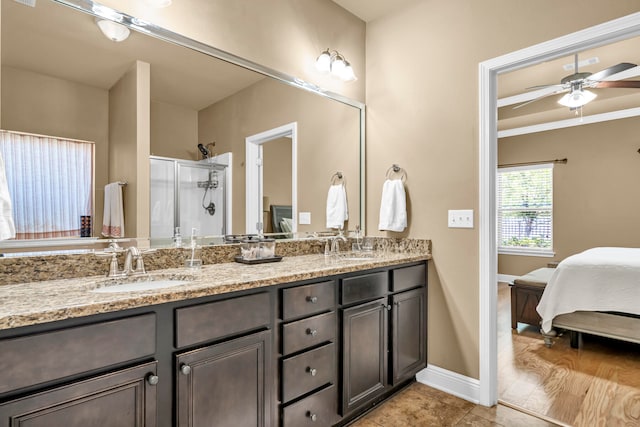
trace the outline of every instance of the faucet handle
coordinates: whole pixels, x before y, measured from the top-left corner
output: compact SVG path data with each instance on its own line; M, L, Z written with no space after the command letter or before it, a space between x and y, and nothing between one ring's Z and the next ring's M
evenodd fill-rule
M111 250L113 251L96 252L94 253L97 257L104 258L111 258L110 263L109 271L106 277L118 277L123 273L119 269L117 254L119 252Z

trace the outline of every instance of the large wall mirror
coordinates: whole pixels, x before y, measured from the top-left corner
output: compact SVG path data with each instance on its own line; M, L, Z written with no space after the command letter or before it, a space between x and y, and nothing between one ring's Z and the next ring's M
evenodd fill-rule
M2 52L0 129L11 131L94 143L92 210L93 224L91 236L100 237L103 218L105 184L123 182L125 236L170 242L174 224L189 224L186 219L197 214L196 225L201 235L246 234L246 189L245 138L291 123L297 124L296 175L292 179L297 190L297 212L310 213L311 224L301 224L295 219L298 235L325 230L325 203L332 176L339 171L345 178L350 213L347 228L364 227L363 197L364 105L320 89L299 80L223 52L126 15L120 15L131 31L127 39L118 43L108 39L97 25L98 15L106 16L113 11L87 0L39 0L34 8L11 0L2 0L1 20ZM291 149L286 139L264 155L263 182L281 182L284 171L292 171ZM265 231L268 231L270 205L286 206L292 203L278 185L265 186L260 203L264 212ZM162 177L177 179L178 175L191 181L174 181L160 192L155 188ZM0 242L3 250L16 245L16 241ZM176 192L181 192L185 200L177 198Z

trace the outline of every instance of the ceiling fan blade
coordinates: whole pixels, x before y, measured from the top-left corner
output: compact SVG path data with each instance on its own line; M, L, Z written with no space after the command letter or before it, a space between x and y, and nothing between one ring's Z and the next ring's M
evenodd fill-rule
M543 89L546 88L557 87L560 89L564 89L564 85L560 84L548 84L546 85L538 85L525 88L527 90Z
M618 80L616 81L600 81L594 82L589 86L596 88L640 88L640 80Z
M628 63L623 62L590 75L587 80L595 80L593 81L601 80L609 76L626 70L637 66L636 64Z
M523 103L517 105L512 109L518 109L525 106L549 96L555 95L564 91L564 89L563 89L545 94L533 99Z

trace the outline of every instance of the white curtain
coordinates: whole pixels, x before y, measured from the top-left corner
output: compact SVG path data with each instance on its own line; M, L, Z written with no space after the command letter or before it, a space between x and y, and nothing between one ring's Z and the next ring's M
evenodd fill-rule
M84 215L93 215L92 208L94 143L12 132L0 131L0 150L5 161L7 179L12 202L16 231L16 239L27 239L72 236L80 236L80 217Z

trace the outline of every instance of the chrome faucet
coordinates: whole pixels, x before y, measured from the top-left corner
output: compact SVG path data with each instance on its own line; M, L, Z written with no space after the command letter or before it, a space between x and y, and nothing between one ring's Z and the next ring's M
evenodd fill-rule
M104 252L96 253L99 257L111 257L109 271L106 277L113 278L127 277L130 275L139 275L146 274L142 254L137 247L132 246L125 249L119 246L117 242L112 242ZM117 256L121 252L125 252L124 268L120 271ZM135 270L133 266L135 260Z

